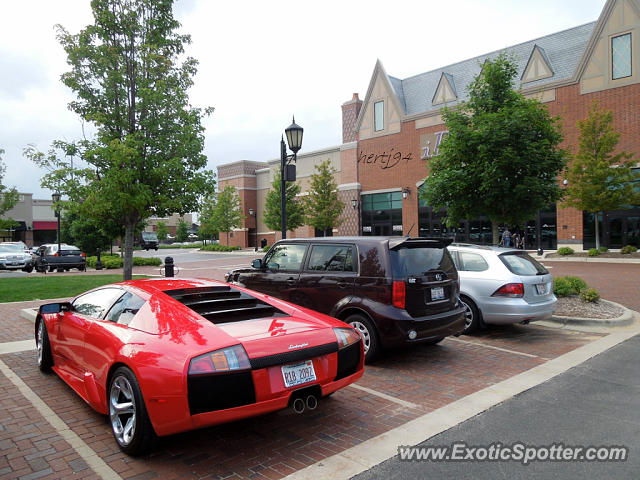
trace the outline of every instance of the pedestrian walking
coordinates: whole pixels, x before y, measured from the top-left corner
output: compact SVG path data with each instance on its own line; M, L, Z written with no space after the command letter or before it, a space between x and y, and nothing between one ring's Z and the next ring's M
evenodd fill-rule
M502 239L500 244L506 247L510 247L511 245L511 233L508 228L509 227L506 227L502 234Z

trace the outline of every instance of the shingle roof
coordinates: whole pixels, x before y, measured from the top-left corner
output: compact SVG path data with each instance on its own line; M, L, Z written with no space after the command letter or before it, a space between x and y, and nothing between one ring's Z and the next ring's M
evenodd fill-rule
M390 82L407 116L422 113L441 107L433 107L432 101L442 75L445 74L458 95L458 102L468 99L467 89L469 84L480 71L481 66L486 59L493 59L503 52L513 56L518 68L517 79L521 78L533 50L536 45L541 49L554 74L550 77L525 84L524 87L541 86L546 84L570 79L574 74L594 28L596 21L569 29L470 59L438 69L401 80L394 77L388 76Z

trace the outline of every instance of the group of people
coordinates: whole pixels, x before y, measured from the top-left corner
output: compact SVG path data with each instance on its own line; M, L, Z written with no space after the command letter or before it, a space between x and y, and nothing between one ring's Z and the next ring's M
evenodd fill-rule
M522 235L516 231L510 232L508 228L505 228L502 234L499 246L510 247L521 249L525 249L525 239L523 233Z

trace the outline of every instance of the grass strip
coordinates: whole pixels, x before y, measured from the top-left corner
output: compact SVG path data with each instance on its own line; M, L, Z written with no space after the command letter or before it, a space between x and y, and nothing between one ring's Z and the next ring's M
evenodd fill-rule
M122 274L102 274L98 275L80 274L81 275L26 277L0 279L0 303L22 301L72 297L96 287L122 281ZM133 278L148 278L143 275L133 275Z

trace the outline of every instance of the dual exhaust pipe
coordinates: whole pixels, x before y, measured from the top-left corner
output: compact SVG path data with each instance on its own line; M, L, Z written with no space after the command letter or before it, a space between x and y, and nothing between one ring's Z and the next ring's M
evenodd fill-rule
M310 410L314 410L318 405L318 398L314 395L308 395L304 399L301 395L293 399L291 406L294 412L298 414L302 414L306 409Z

